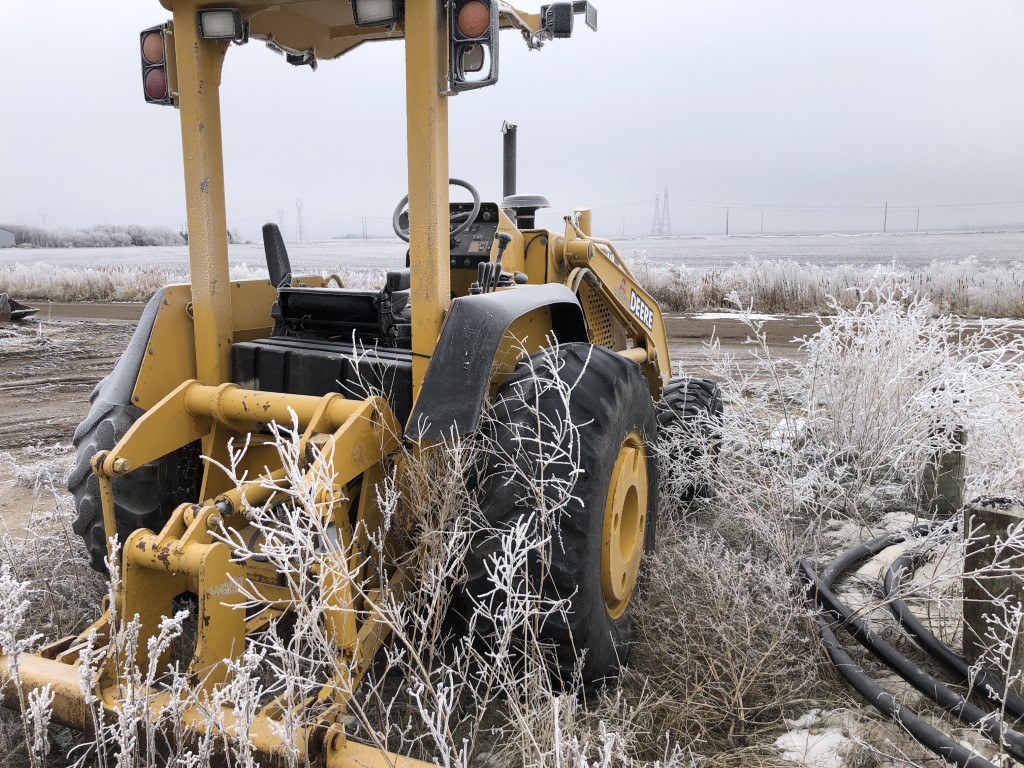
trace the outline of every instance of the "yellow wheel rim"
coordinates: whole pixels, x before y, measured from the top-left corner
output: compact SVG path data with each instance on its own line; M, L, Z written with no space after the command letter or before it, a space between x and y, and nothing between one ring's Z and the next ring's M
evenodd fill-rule
M647 459L643 441L639 433L631 432L626 437L619 450L611 476L604 514L601 570L603 594L607 612L614 619L620 618L628 606L638 579L644 548L648 501L648 478Z

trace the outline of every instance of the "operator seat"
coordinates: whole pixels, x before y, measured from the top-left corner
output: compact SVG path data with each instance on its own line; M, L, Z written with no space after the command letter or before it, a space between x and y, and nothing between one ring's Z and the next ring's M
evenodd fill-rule
M407 420L412 408L411 316L409 304L410 270L389 271L384 289L370 290L291 286L291 266L277 225L264 225L264 241L271 281L277 288L277 299L271 311L276 323L270 338L232 344L232 381L245 389L320 396L337 391L347 397L361 398L382 394L401 423Z
M264 244L271 283L276 286L278 295L272 311L275 322L274 337L287 336L357 340L367 344L394 347L408 346L411 340L410 269L388 271L384 288L380 290L292 286L291 265L278 225L270 223L263 227Z

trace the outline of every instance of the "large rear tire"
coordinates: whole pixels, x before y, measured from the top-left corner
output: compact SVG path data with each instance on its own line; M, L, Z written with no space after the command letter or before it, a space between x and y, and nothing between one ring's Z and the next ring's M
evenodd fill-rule
M200 448L197 442L144 466L129 474L114 479L112 484L119 541L123 542L132 531L143 527L159 531L178 504L196 499L199 489ZM75 432L73 443L76 449L75 464L68 478L68 488L75 498L77 517L72 529L83 537L92 568L105 574L106 543L98 481L91 469L90 461L97 452L111 450L144 411L134 406L108 403L95 396L88 416Z
M494 586L485 564L501 552L502 534L531 515L536 532L539 498L550 508L562 506L551 541L548 568L538 556L529 560L527 588L548 600L565 600L569 609L549 615L539 626L540 640L554 644L553 676L563 684L575 679L577 670L588 687L615 675L626 660L634 633L635 596L641 585L641 558L653 548L658 488L658 463L653 449L657 426L653 402L640 366L605 348L586 344L569 344L537 354L519 366L498 389L491 432L495 449L488 462L480 488L480 504L486 529L476 537L468 561L467 594L478 601L494 601ZM570 419L579 432L559 430L564 419ZM566 408L564 384L572 387Z
M667 441L679 441L670 448L674 459L666 470L665 486L684 503L711 497L713 493L712 481L720 445L718 427L723 415L722 393L718 384L712 381L687 377L672 378L665 387L658 409L658 428L663 452Z
M127 347L109 375L98 384L90 396L90 412L74 433L73 444L76 449L75 465L68 477L68 488L75 498L77 517L72 529L83 537L92 567L101 573L105 572L106 542L97 480L91 469L91 460L98 451L110 451L144 412L130 403L156 318L165 297L163 288L150 299ZM142 527L159 530L178 504L197 499L201 475L200 446L198 441L112 481L118 537L122 543L132 531Z

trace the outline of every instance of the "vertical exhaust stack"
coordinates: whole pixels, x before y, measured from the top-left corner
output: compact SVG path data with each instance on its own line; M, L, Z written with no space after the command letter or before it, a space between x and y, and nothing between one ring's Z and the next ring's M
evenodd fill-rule
M517 126L506 121L502 126L503 140L503 197L507 198L516 195L517 169Z
M501 207L516 224L520 230L532 229L535 227L536 213L537 209L550 207L550 203L544 196L517 195L517 126L505 121L502 126L503 140L503 199Z

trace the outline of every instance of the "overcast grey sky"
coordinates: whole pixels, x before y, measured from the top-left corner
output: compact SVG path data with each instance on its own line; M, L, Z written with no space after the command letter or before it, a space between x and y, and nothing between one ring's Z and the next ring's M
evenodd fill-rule
M548 195L555 209L540 222L552 227L577 204L594 206L596 231L612 235L649 233L655 197L668 184L674 232L720 232L729 206L731 232L758 232L763 212L766 231L881 230L884 202L889 201L889 229L914 229L919 205L922 228L1024 224L1024 4L1016 0L649 0L597 0L601 29L596 35L579 23L573 39L550 42L541 52L528 52L516 32L502 33L499 85L451 99L451 174L474 182L487 200L501 192L501 122L507 119L520 125L519 192ZM156 0L0 0L0 221L31 223L73 227L105 222L180 225L184 222L179 125L176 110L143 103L137 32L168 17ZM250 238L282 208L287 231L295 227L295 200L301 197L308 236L320 239L360 231L360 216L370 217L370 234L390 232L389 215L406 188L403 49L400 43L371 44L317 69L295 68L257 42L230 50L222 87L229 225ZM540 3L520 0L519 6L533 11Z

